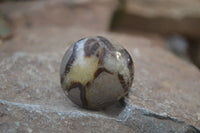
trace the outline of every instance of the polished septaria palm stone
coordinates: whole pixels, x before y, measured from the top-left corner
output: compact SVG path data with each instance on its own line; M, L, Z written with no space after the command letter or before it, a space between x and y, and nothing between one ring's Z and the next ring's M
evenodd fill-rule
M69 48L66 52L62 60L60 69L60 73L61 85L65 93L69 98L72 102L82 107L90 109L101 109L106 107L112 104L121 99L126 95L127 95L129 91L133 81L134 73L133 62L129 53L121 45L116 43L112 43L107 39L103 37L97 36L99 37L94 37L84 38L78 41Z

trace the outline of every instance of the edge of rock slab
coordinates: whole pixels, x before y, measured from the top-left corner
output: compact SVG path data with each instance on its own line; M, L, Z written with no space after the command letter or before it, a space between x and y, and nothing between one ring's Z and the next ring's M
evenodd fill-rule
M156 133L163 132L163 133L168 132L186 133L190 132L192 133L196 133L200 132L200 129L197 128L191 125L189 125L184 122L168 116L159 114L140 108L128 105L125 108L117 117L117 118L107 116L102 114L98 114L98 110L97 112L86 112L86 110L80 111L76 110L72 111L71 110L67 111L60 111L53 109L48 106L32 105L6 101L0 99L0 106L6 106L7 112L0 110L0 118L6 114L7 117L9 117L9 111L15 111L19 113L21 113L17 111L22 110L28 111L30 113L37 113L41 115L46 117L46 118L54 120L54 117L52 117L51 113L58 115L62 120L62 116L64 118L74 119L81 118L94 118L98 123L98 119L100 118L117 122L130 128L142 133L148 132L152 132ZM16 122L18 122L23 123L23 119L21 122L20 120ZM164 128L164 125L167 125L167 128ZM56 123L56 118L55 121Z
M185 17L194 17L195 14L198 19L200 16L200 5L198 0L193 0L189 1L185 0L180 1L178 0L171 0L167 1L157 0L152 1L138 0L133 0L135 1L130 0L126 0L125 5L126 11L130 13L136 13L136 14L148 17L167 17L177 19L181 19Z

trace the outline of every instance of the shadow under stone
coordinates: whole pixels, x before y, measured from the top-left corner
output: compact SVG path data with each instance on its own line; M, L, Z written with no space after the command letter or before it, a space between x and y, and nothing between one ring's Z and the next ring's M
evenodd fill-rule
M125 109L126 105L125 98L123 98L114 104L108 107L101 111L102 112L106 115L112 117L118 117L121 112Z

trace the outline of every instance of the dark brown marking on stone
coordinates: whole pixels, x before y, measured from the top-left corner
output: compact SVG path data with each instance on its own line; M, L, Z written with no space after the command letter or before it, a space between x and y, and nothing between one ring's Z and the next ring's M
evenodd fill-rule
M92 44L93 42L97 42L96 39L92 38L89 38L85 43L85 45Z
M79 82L71 82L69 87L67 89L68 93L71 89L76 88L82 88L82 84Z
M96 51L99 47L99 42L98 44L97 40L93 39L88 39L84 45L84 49L85 55L86 57L90 57L90 56L95 54Z
M123 56L125 56L128 60L128 67L130 75L130 79L128 85L129 83L129 88L131 86L134 78L134 70L133 61L130 55L126 49L122 49L118 52L121 52Z
M99 59L98 64L100 67L103 63L104 58L106 53L106 49L104 47L102 50L98 52L98 56L97 56Z
M94 55L96 51L99 47L99 43L97 43L93 44L93 45L90 49L86 50L85 51L85 56L89 56ZM86 51L87 51L87 52L86 53Z
M99 68L99 70L98 68L94 74L94 79L96 79L102 72L106 72L110 74L114 74L113 73L104 68Z
M105 38L101 36L97 36L97 38L101 39L99 40L103 42L104 45L105 43L105 45L108 49L113 51L114 49L115 51L115 48L108 39Z
M86 85L87 88L90 84L90 82L87 82Z
M99 43L95 43L94 45L93 43L93 47L92 45L90 52L91 50L91 55L93 55L99 47Z
M85 86L84 86L79 82L72 82L69 87L67 91L69 91L74 88L79 88L80 92L80 97L82 104L83 107L87 107L88 105L88 103L86 97L86 93Z
M120 82L122 87L124 90L125 91L129 90L128 89L128 87L123 76L124 75L118 74L118 78Z
M80 92L80 96L82 103L83 107L87 108L88 106L88 102L86 98L86 88L84 87L83 86L80 90L81 94Z
M99 50L96 55L97 58L99 58L101 52Z
M64 77L68 74L73 63L75 59L76 55L76 50L78 46L77 47L77 43L75 43L73 47L73 51L71 57L70 57L68 62L67 63L65 67L65 71L64 72L61 76L61 85L63 83L64 79ZM82 40L81 38L80 42Z

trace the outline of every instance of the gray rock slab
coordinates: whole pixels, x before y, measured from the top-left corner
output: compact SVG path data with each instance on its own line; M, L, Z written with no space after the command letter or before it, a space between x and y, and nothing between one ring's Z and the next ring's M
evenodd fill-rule
M199 132L200 122L200 96L200 72L195 66L179 59L163 49L152 45L153 41L147 38L131 36L123 34L118 34L103 32L95 32L77 28L65 29L64 28L44 28L28 30L21 30L10 40L3 43L0 47L0 130L4 132L96 132L155 132ZM60 87L59 74L59 70L61 59L69 45L83 37L101 35L110 38L119 42L129 51L132 56L135 63L135 80L128 97L125 100L125 107L118 103L102 111L93 111L82 109L73 104L65 95Z

